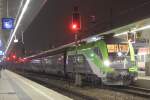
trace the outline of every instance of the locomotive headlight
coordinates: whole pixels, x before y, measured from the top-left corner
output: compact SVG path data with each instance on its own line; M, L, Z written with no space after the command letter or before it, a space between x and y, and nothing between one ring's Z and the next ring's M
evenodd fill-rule
M117 54L120 58L122 56L122 52L118 52Z
M109 66L110 64L111 63L107 60L105 60L104 63L105 66Z

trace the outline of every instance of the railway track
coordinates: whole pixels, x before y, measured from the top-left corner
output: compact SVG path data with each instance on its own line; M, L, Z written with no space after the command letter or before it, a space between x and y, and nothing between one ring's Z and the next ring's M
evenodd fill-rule
M150 98L150 89L147 89L134 86L121 87L119 86L110 86L112 87L108 86L103 87L109 89L116 91L122 92L134 95L147 98Z
M75 91L69 90L69 89L55 84L51 84L51 81L50 83L49 79L56 80L61 80L67 82L71 85L73 85L73 83L74 82L70 81L71 83L68 82L68 80L62 78L62 77L60 78L56 76L45 75L36 73L30 73L24 74L18 73L26 77L39 83L43 85L45 85L50 88L55 90L61 93L66 92L63 94L68 94L66 95L74 98L77 100L98 100L97 98L92 97L88 95L85 95ZM110 90L118 92L125 93L137 96L146 98L150 98L150 91L149 89L139 88L141 87L130 86L126 87L118 86L103 86L102 88L97 87L96 86L97 90L104 89ZM99 99L99 100L103 100L104 99ZM38 74L38 78L37 76Z
M128 86L128 88L133 89L138 91L147 92L145 93L150 93L150 89L143 88L136 86Z

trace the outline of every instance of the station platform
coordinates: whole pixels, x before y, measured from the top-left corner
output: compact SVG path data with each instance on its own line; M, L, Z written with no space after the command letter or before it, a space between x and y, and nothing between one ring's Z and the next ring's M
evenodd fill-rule
M136 82L135 80L135 85L136 85L140 87L150 89L150 76L146 76L144 72L139 72L138 75Z
M19 75L8 70L3 70L1 71L0 86L0 100L72 100L72 99L61 94L45 87L37 83L23 77Z

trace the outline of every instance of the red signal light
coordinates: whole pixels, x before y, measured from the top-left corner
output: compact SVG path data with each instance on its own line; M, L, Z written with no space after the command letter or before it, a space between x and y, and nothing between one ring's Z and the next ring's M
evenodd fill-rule
M16 55L13 55L12 58L15 59L16 59Z
M76 31L80 30L81 28L81 17L79 11L79 9L76 5L73 10L72 17L72 29Z
M73 24L72 27L72 29L76 30L77 28L77 24Z

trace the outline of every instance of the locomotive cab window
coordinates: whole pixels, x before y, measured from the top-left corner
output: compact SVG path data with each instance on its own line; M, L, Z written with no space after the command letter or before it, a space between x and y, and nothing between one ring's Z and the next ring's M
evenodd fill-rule
M123 61L125 57L126 59L127 55L128 57L130 53L129 52L129 48L128 44L123 43L125 44L119 43L121 44L107 44L108 53L109 55L109 59L112 61Z
M102 56L102 54L99 48L97 47L96 46L93 50L95 54L97 54L100 58L100 59L104 58Z

